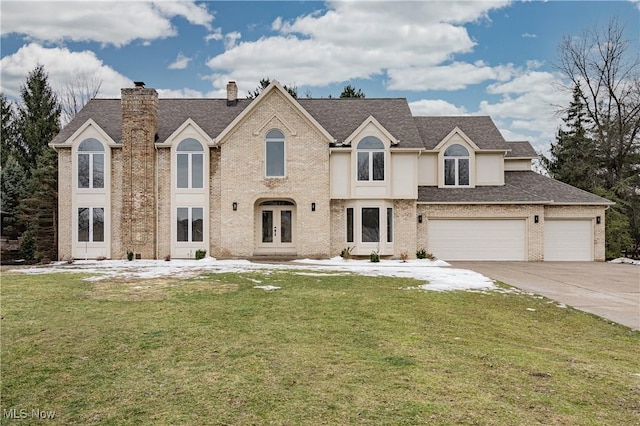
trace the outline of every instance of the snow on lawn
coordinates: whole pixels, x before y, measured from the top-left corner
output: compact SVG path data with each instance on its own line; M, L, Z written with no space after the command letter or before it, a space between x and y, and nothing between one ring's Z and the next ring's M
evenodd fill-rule
M256 263L245 260L218 260L208 257L200 260L142 260L126 261L122 260L86 261L76 261L72 264L58 262L50 265L14 270L21 273L35 274L69 272L90 274L89 281L97 281L111 278L124 279L137 279L171 277L187 278L200 276L205 273L236 273L258 271L263 273L276 270L292 271L297 274L311 274L322 276L341 274L357 274L367 276L386 276L417 279L426 283L409 289L442 291L459 290L488 290L497 289L492 280L478 273L469 270L450 268L448 263L440 260L411 260L404 262L397 260L382 260L378 263L372 263L367 260L345 260L339 257L323 260L304 259L285 263Z

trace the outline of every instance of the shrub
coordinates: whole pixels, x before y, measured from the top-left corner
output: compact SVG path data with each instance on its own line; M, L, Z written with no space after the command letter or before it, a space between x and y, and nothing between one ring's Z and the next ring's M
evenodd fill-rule
M379 262L380 261L380 257L378 253L374 251L372 251L370 255L370 262L375 263Z
M165 261L170 261L171 259L171 258L170 254L167 254L164 258Z
M132 261L134 258L134 252L130 250L127 250L127 259L128 261Z
M343 248L340 254L340 256L344 259L350 259L351 257L351 252L353 249L353 247L345 247L347 248Z
M95 259L98 261L103 261L107 259L106 256L99 256Z
M400 257L402 261L402 262L406 262L408 258L408 252L405 250L401 252Z
M197 249L195 253L195 259L198 260L203 259L206 255L207 251L205 250Z
M416 252L416 257L419 259L425 259L427 254L425 249L418 249Z

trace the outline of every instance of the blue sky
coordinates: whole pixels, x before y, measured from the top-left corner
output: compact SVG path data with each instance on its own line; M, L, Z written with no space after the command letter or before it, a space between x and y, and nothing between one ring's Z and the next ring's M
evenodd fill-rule
M541 152L553 141L560 122L555 105L567 105L571 95L556 89L562 78L551 66L557 57L556 49L564 36L580 36L585 29L605 25L612 16L618 18L631 42L630 50L638 54L640 41L640 5L639 1L483 1L331 2L297 1L124 2L88 1L64 2L4 1L0 3L2 37L1 90L10 97L16 97L27 73L39 63L43 64L56 91L78 78L95 78L102 82L100 97L119 97L119 90L139 80L158 90L161 97L223 97L226 81L237 80L242 97L256 87L261 77L269 77L288 85L296 85L300 96L326 97L338 95L347 83L363 89L368 97L406 97L415 115L490 114L507 140L529 140Z

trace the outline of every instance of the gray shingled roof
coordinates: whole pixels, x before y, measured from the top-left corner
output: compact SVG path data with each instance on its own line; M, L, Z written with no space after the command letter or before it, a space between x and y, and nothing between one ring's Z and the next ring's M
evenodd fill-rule
M536 158L539 156L534 149L528 141L510 141L506 143L511 149L511 151L507 153L506 158Z
M480 149L493 149L506 150L510 148L490 117L486 116L442 116L440 117L413 117L423 142L426 149L434 149L455 127L459 127Z
M300 99L300 103L338 142L342 142L371 115L400 142L398 148L423 148L422 143L406 100L399 99ZM251 100L239 99L237 105L229 107L225 99L158 99L158 141L163 142L189 117L212 138L216 137L250 104ZM121 116L119 99L94 99L89 102L71 122L53 139L53 143L63 143L84 123L91 117L117 143L121 143Z
M338 99L297 99L301 106L311 115L335 138L337 142L341 143L357 129L369 116L373 116L377 121L399 141L398 148L424 148L406 99L402 98L368 99Z
M590 193L531 171L506 171L505 176L505 186L479 186L475 188L440 188L433 186L419 186L418 191L418 202L429 203L521 203L565 204L605 205L614 204L608 200Z
M158 141L163 142L181 125L189 118L193 119L210 137L214 138L250 104L251 100L239 99L236 106L227 106L227 99L158 99ZM55 143L63 143L84 123L91 117L116 143L121 143L121 104L120 99L92 99L75 117L51 142Z

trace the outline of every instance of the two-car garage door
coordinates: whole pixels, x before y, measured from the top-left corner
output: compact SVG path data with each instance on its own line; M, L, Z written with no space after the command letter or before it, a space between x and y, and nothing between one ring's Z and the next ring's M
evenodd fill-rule
M526 219L430 219L428 225L428 250L438 258L453 261L472 260L523 261L527 259ZM544 223L544 261L593 261L593 224L591 219L546 219Z
M428 241L429 251L439 259L450 260L485 260L522 261L526 260L526 223L524 219L430 219L428 226Z

